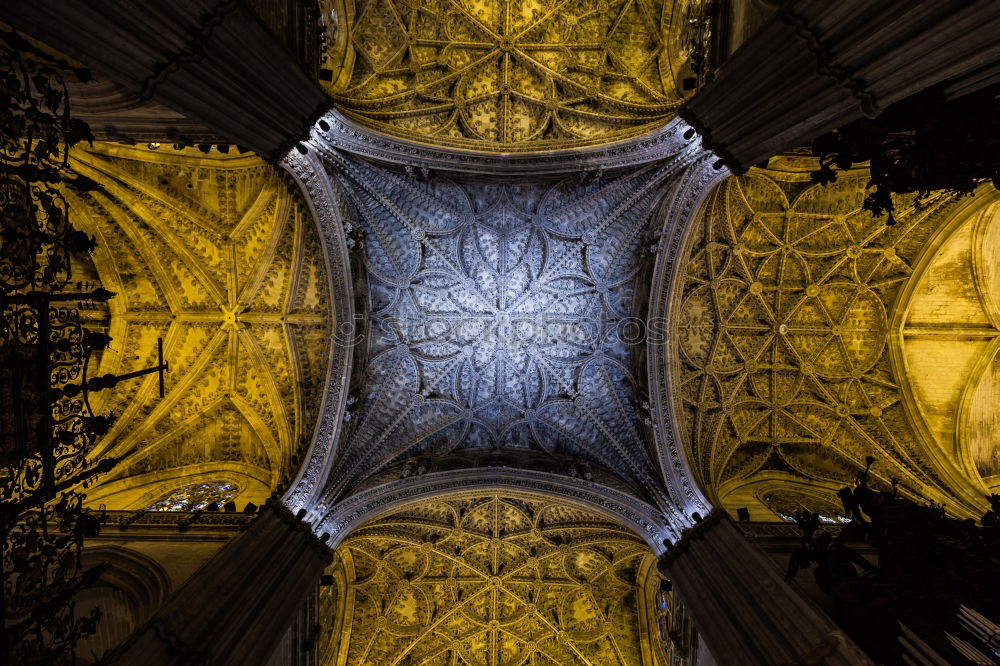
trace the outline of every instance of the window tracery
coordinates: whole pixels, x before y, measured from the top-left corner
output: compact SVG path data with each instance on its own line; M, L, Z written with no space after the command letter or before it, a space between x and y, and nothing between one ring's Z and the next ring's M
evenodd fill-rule
M794 523L796 514L802 511L817 514L821 523L834 525L850 523L850 518L844 514L845 510L833 494L807 493L790 489L785 487L778 486L761 490L758 494L759 500L783 520Z
M239 493L240 489L236 484L223 480L216 480L183 487L173 491L163 498L148 507L146 511L189 511L204 510L209 504L216 504L221 506L233 500Z

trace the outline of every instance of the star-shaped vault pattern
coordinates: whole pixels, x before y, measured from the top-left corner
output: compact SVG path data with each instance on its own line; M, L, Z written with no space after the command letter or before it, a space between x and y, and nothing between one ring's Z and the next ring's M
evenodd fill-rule
M676 283L676 313L670 333L674 347L673 386L680 431L693 471L713 500L725 503L728 496L744 502L749 488L761 498L805 481L830 488L850 482L870 454L879 460L874 473L881 484L896 476L904 489L945 498L947 484L923 453L906 411L903 386L890 358L890 308L908 280L948 201L940 197L915 207L908 198L900 198L898 223L893 227L860 208L865 194L865 176L852 172L826 188L810 184L806 171L786 172L755 169L745 176L726 180L710 195L687 242L683 278Z
M349 116L373 128L420 142L474 149L514 152L594 144L639 135L671 119L681 99L673 80L685 56L677 46L681 26L674 3L648 0L433 0L425 3L406 0L368 0L355 6L349 48L334 39L330 48L349 49L350 57L328 55L331 61L344 60L347 65L328 87L338 107Z
M108 320L87 321L90 326L105 327L113 341L91 372L123 374L156 364L158 337L171 370L164 377L165 395L161 400L155 375L122 383L117 390L94 396L95 412L110 411L117 418L94 454L125 457L113 472L88 491L88 500L115 509L144 508L175 490L199 483L229 482L240 490L240 501L260 501L293 476L318 416L333 323L328 283L320 238L302 196L271 167L255 157L231 154L208 157L192 149L179 154L102 144L72 152L73 169L97 182L99 189L87 195L69 194L82 230L96 237L99 249L91 256L101 283L115 294Z
M450 665L523 664L562 666L642 664L639 612L643 578L652 558L647 545L626 530L590 512L557 503L497 496L423 502L361 527L338 549L338 560L329 571L340 584L324 591L320 616L329 629L322 640L331 665ZM336 632L337 618L345 618L344 631Z
M652 467L636 415L631 343L641 343L631 317L632 299L648 237L648 221L666 172L663 167L649 167L628 176L586 184L574 180L535 184L492 184L440 178L424 183L363 162L332 164L350 222L360 230L370 311L363 397L351 418L348 442L331 477L345 485L403 457L425 454L438 458L460 449L574 455L615 471L626 480L642 479Z

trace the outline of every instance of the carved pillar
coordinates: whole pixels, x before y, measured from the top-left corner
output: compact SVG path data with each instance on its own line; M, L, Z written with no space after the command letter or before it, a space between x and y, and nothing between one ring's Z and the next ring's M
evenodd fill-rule
M703 144L724 159L731 170L737 173L785 150L810 142L817 136L865 116L874 117L891 104L929 86L1000 61L1000 3L990 0L843 0L836 2L793 0L785 5L721 67L715 78L684 105L680 114L703 135Z
M218 666L265 663L275 651L315 590L322 571L332 560L332 553L312 533L307 525L294 517L282 504L273 501L247 531L229 543L185 584L127 643L117 650L113 663L159 666L186 664L210 664Z
M143 99L158 102L270 160L277 160L298 140L307 136L309 125L331 105L328 98L297 61L240 0L172 0L168 2L136 2L132 0L103 0L99 2L67 2L63 0L6 0L0 4L0 20L103 73Z
M721 666L740 665L822 664L856 666L872 663L832 620L783 580L774 563L760 550L745 540L723 511L716 509L701 523L686 531L682 540L668 553L661 558L660 568L671 580L711 653Z

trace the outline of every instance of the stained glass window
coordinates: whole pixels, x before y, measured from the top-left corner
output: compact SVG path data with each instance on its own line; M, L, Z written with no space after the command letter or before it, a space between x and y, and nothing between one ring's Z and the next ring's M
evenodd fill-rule
M670 663L673 651L673 644L670 636L671 608L672 594L667 586L661 586L661 588L657 593L655 606L657 627L661 644Z
M191 511L203 509L213 502L220 506L232 500L239 493L239 489L234 483L218 480L185 487L175 490L159 501L148 507L147 511Z
M796 522L794 515L802 510L818 514L819 521L824 524L845 524L850 522L850 518L842 514L842 510L835 498L825 499L786 489L779 489L768 492L761 497L762 502L783 520L792 523Z

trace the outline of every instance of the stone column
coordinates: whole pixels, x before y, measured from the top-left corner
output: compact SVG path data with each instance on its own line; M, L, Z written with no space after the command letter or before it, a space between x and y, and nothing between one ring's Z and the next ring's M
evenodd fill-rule
M874 117L888 106L927 87L1000 61L1000 4L994 0L840 0L833 2L790 0L724 64L713 79L682 107L681 116L701 133L704 145L725 160L734 174L863 116Z
M850 666L861 666L873 663L831 619L784 581L777 567L767 555L745 540L723 511L716 509L702 522L685 532L681 541L660 560L660 569L671 581L712 655L721 666L776 666L786 664L824 664Z
M243 666L247 664L263 664L277 649L315 590L322 572L332 560L332 552L313 535L308 525L297 519L280 503L273 500L247 531L229 543L166 602L162 608L115 653L112 663L158 666L189 664L210 664L214 666Z
M103 0L92 2L57 0L5 0L0 3L0 20L79 61L117 82L139 98L164 105L235 143L250 148L266 159L277 160L297 141L307 136L309 126L331 105L329 99L296 59L240 0L174 0L159 2L137 2L133 0Z

